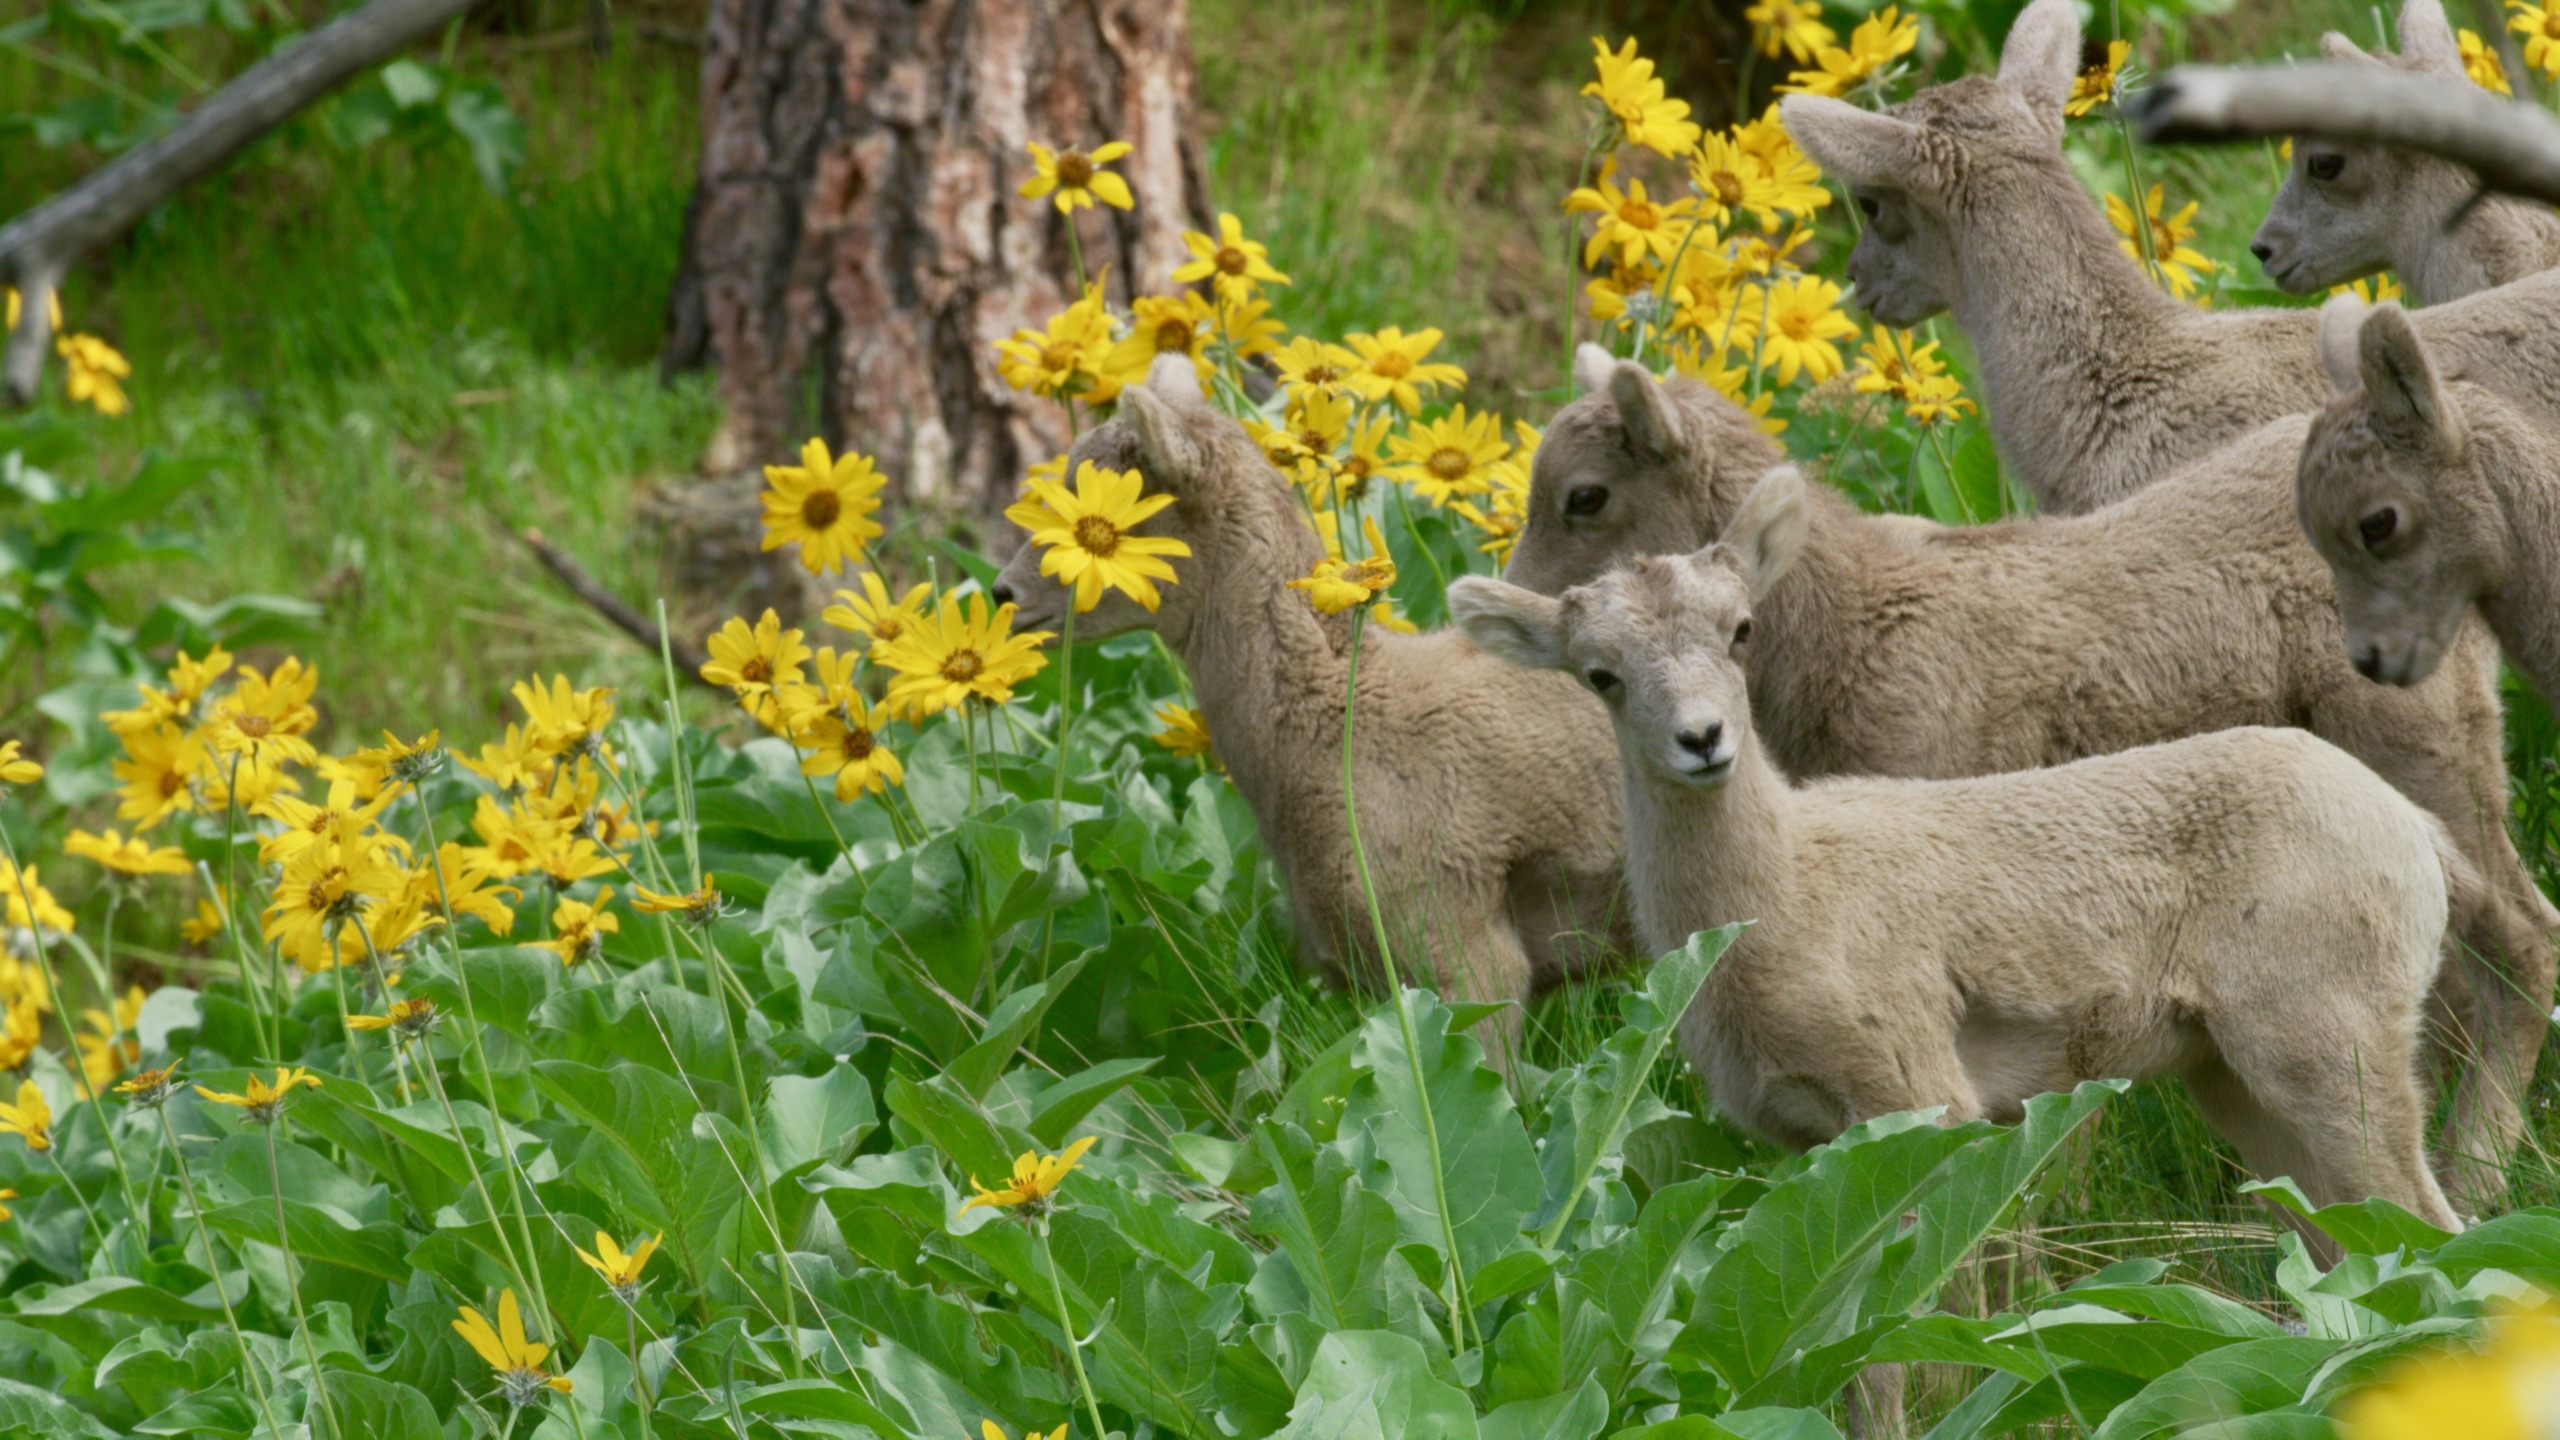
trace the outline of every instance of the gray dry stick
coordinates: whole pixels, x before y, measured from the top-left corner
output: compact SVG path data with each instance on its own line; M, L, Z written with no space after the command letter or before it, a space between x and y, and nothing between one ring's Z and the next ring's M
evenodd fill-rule
M429 35L470 8L475 0L376 0L271 54L231 81L170 130L92 172L60 194L0 227L0 277L25 293L20 323L9 339L0 392L11 409L31 403L39 382L49 327L47 302L70 263L129 229L152 208L219 166L280 123L359 73Z
M2385 145L2431 153L2475 171L2486 189L2560 205L2560 120L2534 106L2519 104L2476 89L2470 93L2427 76L2393 73L2332 62L2291 66L2249 67L2177 66L2131 102L2141 135L2149 142L2229 141L2303 135L2352 144Z

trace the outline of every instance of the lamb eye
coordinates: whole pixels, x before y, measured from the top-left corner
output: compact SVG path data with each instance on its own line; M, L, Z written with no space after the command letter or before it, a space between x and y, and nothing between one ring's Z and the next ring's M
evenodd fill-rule
M1877 220L1880 215L1880 205L1871 195L1856 195L1854 201L1864 217L1871 222Z
M1733 638L1733 644L1738 645L1745 643L1750 639L1753 627L1751 620L1743 619L1736 627Z
M2358 523L2358 530L2368 549L2387 541L2396 532L2398 519L2395 507L2384 506L2364 516Z
M1586 517L1597 514L1605 507L1608 499L1608 491L1606 487L1594 485L1575 487L1566 497L1565 514L1574 517Z
M2306 162L2307 173L2316 180L2325 182L2337 180L2343 172L2345 156L2333 153L2323 153L2310 156Z
M1605 669L1594 668L1585 672L1585 679L1593 690L1604 693L1616 689L1620 683L1619 678L1612 672Z

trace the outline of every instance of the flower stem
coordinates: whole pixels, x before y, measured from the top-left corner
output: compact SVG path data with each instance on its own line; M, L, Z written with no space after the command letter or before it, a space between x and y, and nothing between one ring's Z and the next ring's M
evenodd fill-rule
M1099 1411L1095 1393L1081 1361L1081 1342L1074 1320L1065 1303L1062 1280L1051 1245L1048 1223L1044 1218L1035 1228L1049 1273L1057 1321L1066 1340L1071 1369L1084 1402L1095 1440L1106 1440L1108 1433Z
M104 1257L107 1232L91 1204L71 1178L61 1161L58 1147L49 1145L43 1152L52 1165L65 1188L69 1191L84 1213L86 1226L96 1235ZM112 1256L107 1256L109 1262L112 1268Z
M1352 611L1352 632L1347 670L1342 752L1343 805L1349 836L1371 923L1384 979L1391 996L1399 983L1388 935L1360 835L1355 803L1353 766L1358 664L1367 611L1363 608Z
M278 1116L266 1122L266 1147L270 1165L273 1205L277 1227L277 1240L284 1259L285 1277L304 1344L305 1353L313 1372L312 1384L321 1399L323 1412L327 1415L330 1440L348 1440L348 1433L341 1424L328 1390L303 1298L299 1290L298 1270L290 1240L282 1190L277 1134L283 1119Z
M1074 694L1072 682L1072 668L1076 607L1071 603L1063 615L1059 651L1059 705L1053 783L1053 826L1063 828L1063 791L1068 767L1067 742L1072 721Z
M219 1259L192 1178L191 1171L163 1104L157 1108L162 1128L205 1249L206 1266L239 1351L241 1362L271 1436L283 1434L276 1422L266 1388L263 1372L253 1359L221 1272Z

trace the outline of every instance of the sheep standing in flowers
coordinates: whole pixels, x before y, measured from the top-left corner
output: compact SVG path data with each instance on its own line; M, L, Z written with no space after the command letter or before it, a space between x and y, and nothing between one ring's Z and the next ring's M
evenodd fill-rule
M2444 378L2406 313L2389 303L2369 311L2352 297L2340 297L2324 313L2323 352L2341 395L2312 425L2300 458L2295 502L2302 527L2334 573L2345 624L2345 648L2356 669L2398 687L2422 683L2442 664L2475 604L2508 655L2550 700L2560 701L2560 425L2481 386Z
M2305 138L2296 142L2288 171L2250 247L2273 282L2294 294L2313 294L2387 269L2397 275L2415 305L2435 305L2517 280L2560 263L2560 212L2506 195L2480 195L2477 175L2458 164L2416 151ZM2438 0L2407 0L2398 19L2400 54L2368 53L2341 33L2323 35L2320 48L2328 60L2436 77L2449 85L2471 85L2455 33Z
M2263 1178L2290 1174L2318 1204L2382 1196L2447 1229L2459 1224L2428 1168L2415 1064L2418 1024L2444 942L2449 891L2475 882L2439 824L2345 753L2302 731L2238 728L2038 770L1961 780L1835 779L1795 789L1762 744L1744 677L1757 647L1755 612L1804 546L1812 517L1802 480L1784 466L1758 484L1720 543L1690 555L1647 559L1556 598L1477 577L1451 587L1452 614L1477 644L1518 664L1576 674L1606 701L1617 734L1629 824L1629 881L1641 940L1659 951L1704 928L1751 920L1680 1024L1682 1042L1722 1108L1749 1127L1801 1149L1882 1113L1941 1106L1950 1120L2020 1118L2026 1098L2098 1077L2179 1075L2213 1124Z
M1852 194L1867 218L1847 267L1860 301L1879 322L1908 327L1944 310L1965 328L1977 354L1986 418L2004 460L2046 513L2082 513L2119 499L2270 420L2315 409L2328 397L2315 349L2316 317L2304 310L2195 308L2160 288L2092 204L2061 151L2064 113L2080 64L2080 23L2072 0L2034 0L2010 31L1997 78L1970 76L1923 91L1882 114L1816 95L1788 95L1780 112L1793 139ZM2431 342L2512 386L2551 399L2560 385L2560 271L2431 310L2421 322Z
M2271 424L2208 460L2093 515L1938 528L1862 513L1822 486L1808 492L1802 558L1758 606L1750 668L1761 740L1790 774L1954 778L2045 766L2245 724L2302 727L2344 748L2442 821L2486 883L2457 897L2453 924L2463 944L2440 980L2444 1061L2465 1064L2447 1137L2448 1172L2467 1207L2483 1208L2500 1194L2553 990L2552 913L2517 855L2505 824L2506 781L2494 645L2481 625L2463 628L2441 673L2407 690L2375 686L2350 669L2328 568L2302 539L2290 486L2307 421ZM1686 552L1723 532L1762 473L1784 457L1739 408L1690 380L1662 382L1593 348L1578 369L1591 393L1559 413L1544 435L1508 580L1552 595L1638 555Z
M1360 643L1354 769L1360 836L1396 954L1470 999L1518 1000L1623 949L1622 844L1614 759L1596 702L1564 677L1528 673L1484 655L1454 632L1405 635L1371 625ZM1115 593L1076 621L1080 638L1153 627L1187 669L1217 755L1254 815L1292 901L1301 941L1336 980L1376 980L1380 969L1345 812L1341 767L1351 616L1318 614L1290 585L1325 554L1290 486L1237 422L1211 410L1188 363L1159 362L1145 386L1124 392L1120 417L1085 435L1070 460L1140 471L1149 492L1175 498L1146 528L1189 544L1154 613ZM1028 545L1007 564L995 594L1018 605L1020 625L1053 629L1069 598ZM1517 1036L1517 1009L1503 1023Z

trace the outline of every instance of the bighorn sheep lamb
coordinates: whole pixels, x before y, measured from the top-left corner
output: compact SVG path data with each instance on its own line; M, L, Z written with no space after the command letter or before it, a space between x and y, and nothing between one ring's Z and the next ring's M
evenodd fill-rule
M2415 305L2436 305L2560 265L2560 213L2545 205L2500 195L2477 197L2478 176L2458 164L2413 150L2303 139L2296 142L2290 168L2250 246L2270 279L2292 294L2312 294L2385 270L2395 271ZM2452 86L2470 86L2456 37L2439 0L2407 0L2398 18L2400 53L2366 52L2341 33L2323 35L2321 49L2331 61L2435 77Z
M1597 702L1564 677L1530 674L1483 655L1454 631L1405 635L1370 626L1362 641L1354 748L1359 828L1395 951L1405 964L1424 962L1448 992L1485 1000L1514 1000L1626 949L1622 829L1613 755ZM1115 592L1076 621L1080 640L1152 627L1186 667L1219 758L1253 814L1290 895L1301 942L1337 981L1378 980L1378 959L1346 823L1340 771L1350 616L1320 616L1287 584L1325 554L1291 489L1238 423L1211 410L1189 365L1160 362L1145 385L1124 393L1119 417L1084 436L1070 460L1140 471L1148 491L1177 497L1145 530L1179 536L1192 548L1154 614ZM1069 597L1027 544L1006 566L994 593L1019 605L1018 626L1054 629ZM1516 1008L1497 1039L1517 1036Z
M1794 469L1779 467L1745 500L1722 542L1691 555L1645 559L1555 599L1480 577L1452 585L1452 615L1477 644L1516 663L1580 675L1609 705L1626 789L1630 881L1641 939L1661 950L1704 928L1750 919L1679 1026L1684 1046L1720 1106L1749 1127L1801 1149L1879 1114L1942 1105L1950 1119L2017 1120L2028 1097L2099 1077L2179 1075L2213 1124L2262 1178L2291 1175L2318 1204L2381 1196L2446 1229L2459 1224L2427 1167L2415 1064L2418 1023L2445 937L2448 889L2472 883L2441 825L2345 753L2304 732L2249 726L2035 770L1963 780L1834 779L1795 789L1761 744L1743 676L1756 661L1755 611L1806 541L1811 507Z
M2560 924L2520 862L2505 824L2506 785L2494 647L2483 626L2466 626L2443 673L2407 690L2368 684L2347 665L2333 582L2294 519L2290 482L2308 419L2271 424L2195 467L2091 516L2020 520L1978 527L1925 527L1864 514L1823 486L1808 494L1804 557L1758 607L1751 667L1763 741L1790 774L1951 778L2027 769L2245 724L2302 727L2343 747L2444 822L2486 883L2456 902L2460 954L2438 984L2453 1032L2440 1037L2449 1059L2466 1061L2447 1138L2449 1182L2468 1209L2494 1201L2545 1030L2555 968L2550 935ZM1719 535L1760 473L1785 457L1741 410L1692 380L1665 381L1590 346L1577 370L1589 394L1557 413L1534 461L1527 519L1505 578L1552 595L1633 556L1687 551Z
M2295 499L2300 525L2334 573L2345 624L2345 648L2357 670L2397 686L2421 683L2437 669L2475 603L2507 654L2551 701L2560 704L2560 425L2473 383L2443 377L2404 311L2389 303L2368 311L2351 297L2340 297L2325 311L2321 348L2341 396L2313 421L2300 460Z
M1882 114L1820 96L1786 96L1780 111L1793 138L1852 193L1867 220L1847 266L1860 304L1881 322L1904 327L1946 310L1966 329L1975 349L1987 418L2001 455L2046 513L2082 513L2118 499L2269 420L2318 408L2328 396L2316 355L2316 318L2310 310L2200 309L2171 297L2129 256L2062 156L2063 108L2080 62L2080 26L2072 0L2033 0L2007 37L1998 78L1970 76L1923 91ZM2418 323L2438 349L2548 399L2560 395L2560 272L2549 272L2427 312Z

